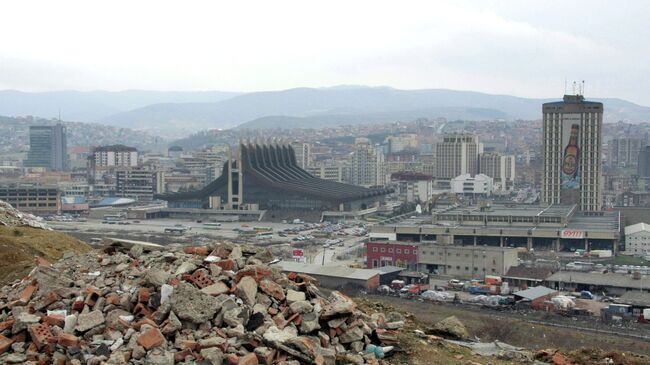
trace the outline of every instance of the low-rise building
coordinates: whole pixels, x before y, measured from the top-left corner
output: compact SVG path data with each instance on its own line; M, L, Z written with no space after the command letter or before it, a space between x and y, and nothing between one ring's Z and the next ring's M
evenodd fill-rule
M493 179L485 174L478 174L474 176L467 174L462 174L450 180L450 188L452 193L468 195L483 195L488 196L492 194L494 190Z
M379 286L381 273L379 270L367 269L356 269L345 266L326 266L286 261L280 261L272 266L279 267L283 272L288 273L292 272L300 274L300 273L309 275L317 279L322 287L333 289L375 289Z
M631 225L625 227L625 254L637 256L645 256L650 255L650 224L642 223L639 223Z
M427 202L433 194L433 180L432 176L420 173L410 172L400 172L391 174L391 184L395 186L396 192L401 202L415 203L418 202Z
M387 241L381 241L377 242L366 242L367 266L368 269L389 266L395 266L412 269L416 269L418 261L417 250L417 245L410 243L406 243Z
M517 265L517 250L513 248L503 247L474 246L445 245L433 243L423 244L418 246L418 262L419 270L434 273L449 275L462 278L471 278L482 277L486 275L504 275L510 267Z
M14 185L0 186L0 199L10 204L15 208L22 211L38 215L52 214L56 214L60 212L60 192L56 186L44 186L36 185Z

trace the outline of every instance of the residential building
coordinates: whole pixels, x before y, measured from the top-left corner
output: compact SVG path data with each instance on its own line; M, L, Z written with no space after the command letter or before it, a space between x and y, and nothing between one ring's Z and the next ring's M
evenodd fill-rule
M445 135L442 142L439 142L436 146L436 171L435 178L448 180L464 174L474 175L478 173L478 155L483 152L483 148L479 141L478 136L471 134L457 133Z
M600 211L602 206L602 163L601 159L603 103L586 101L583 95L565 95L563 101L547 103L543 104L543 172L541 201L545 204L577 204L580 210L587 211Z
M29 131L30 147L27 159L22 163L26 167L40 167L55 171L63 171L67 169L68 162L67 149L66 128L61 124L57 124L53 126L30 126Z
M625 138L615 138L610 142L609 151L609 158L608 162L610 167L625 168L637 168L639 155L646 144L646 140L639 138L632 138L629 137Z
M643 148L639 153L638 160L638 165L637 170L639 177L650 177L650 145Z
M418 248L418 244L389 241L381 241L377 242L366 242L366 254L367 258L366 263L367 268L370 269L387 266L393 266L402 267L413 270L417 270L418 257L417 252Z
M111 173L117 168L128 168L138 166L138 153L136 148L122 145L112 145L108 146L104 146L96 147L88 158L88 172L91 176L91 180L100 179L105 173Z
M518 264L518 255L516 249L507 247L473 246L445 245L433 243L423 244L418 246L418 262L419 270L432 273L434 272L455 277L471 279L472 278L478 278L488 275L504 275L510 268Z
M450 185L451 192L455 194L474 195L483 195L488 196L492 194L494 189L493 179L485 174L479 174L472 176L469 174L464 174L451 179Z
M306 169L312 165L311 147L310 143L294 142L290 144L295 153L296 162L299 167L303 169Z
M405 202L412 203L427 202L433 194L433 176L420 173L410 172L399 172L391 174L391 183L395 188L400 201Z
M637 256L650 256L650 224L642 223L639 223L631 225L625 227L625 254Z
M357 138L355 141L355 149L351 157L351 184L367 187L376 186L383 186L385 183L385 173L384 156L382 152L374 147L367 138Z
M515 171L515 156L511 155L503 155L499 153L482 153L479 157L479 173L487 175L493 179L494 187L495 191L510 191L514 189Z
M317 166L311 166L305 169L310 174L318 178L326 180L340 182L344 182L349 181L350 167L345 164L341 163L331 163L327 164L321 164Z
M57 214L60 210L60 192L56 186L49 186L36 184L30 185L24 185L12 185L0 186L0 199L10 204L15 208L22 211L38 215Z
M116 170L116 196L131 198L142 201L151 201L154 193L157 193L154 188L158 185L154 180L156 175L153 171L135 168L133 169L122 169Z

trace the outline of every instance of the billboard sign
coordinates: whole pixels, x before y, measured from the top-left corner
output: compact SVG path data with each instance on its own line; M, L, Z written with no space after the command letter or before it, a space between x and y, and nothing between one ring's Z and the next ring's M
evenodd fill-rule
M585 236L584 231L581 230L565 229L563 231L562 229L560 236L564 239L583 239Z
M581 172L581 147L579 144L581 131L580 130L581 114L577 113L571 113L563 115L562 128L562 151L561 174L561 189L576 190L580 188Z
M294 258L299 257L305 256L304 255L304 251L301 249L293 249L293 254Z

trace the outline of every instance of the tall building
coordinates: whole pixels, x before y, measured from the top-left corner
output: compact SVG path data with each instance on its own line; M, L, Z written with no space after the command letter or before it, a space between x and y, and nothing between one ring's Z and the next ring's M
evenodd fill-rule
M543 104L543 169L541 201L546 204L577 204L582 211L596 211L601 210L602 202L602 166L601 156L603 104L598 102L590 102L585 100L583 95L565 95L562 101Z
M638 164L638 159L640 151L645 147L645 140L638 138L616 138L611 141L609 151L609 166L615 167L626 168L624 167L636 168Z
M312 165L311 149L311 145L307 143L294 142L290 144L294 151L297 164L301 169L306 169Z
M444 135L443 140L436 145L436 172L435 177L438 179L451 179L460 175L468 174L473 175L478 174L478 156L482 152L483 148L479 141L478 136L471 134L459 133Z
M639 177L650 177L650 145L644 148L639 152L638 161L638 165L637 169Z
M382 152L373 146L368 138L357 138L355 141L355 149L351 157L351 184L368 187L373 186L384 186L386 177L385 173L384 156Z
M67 151L66 129L61 123L53 126L30 126L29 130L30 144L30 148L27 159L22 163L26 167L41 167L56 171L63 171L67 169L68 158Z
M515 172L515 157L511 155L500 155L502 154L491 152L493 153L482 153L479 157L479 173L484 174L494 179L495 190L506 191L512 190L514 186Z

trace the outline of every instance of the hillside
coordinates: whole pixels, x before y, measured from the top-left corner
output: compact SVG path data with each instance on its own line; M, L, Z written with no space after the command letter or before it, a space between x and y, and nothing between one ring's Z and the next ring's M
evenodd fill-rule
M420 117L477 120L500 118L509 119L539 119L541 114L541 104L553 99L533 99L502 95L494 95L476 92L439 89L413 90L399 90L386 87L357 87L353 88L299 88L280 91L248 93L215 103L191 103L157 104L107 117L103 121L108 124L122 126L135 126L140 129L154 128L181 122L186 129L224 129L238 126L242 128L274 128L287 126L308 128L313 127L402 120L409 121ZM605 103L606 107L605 121L612 122L627 120L633 122L650 121L650 108L638 105L619 99L593 99Z
M16 210L7 203L0 201L0 264L0 286L24 276L35 266L37 256L53 263L62 258L66 252L78 254L90 251L90 246L66 234L42 228L44 226L31 215L26 215Z

